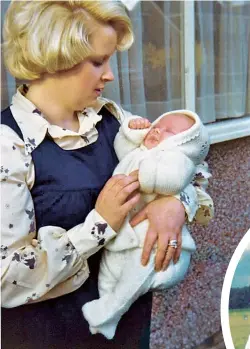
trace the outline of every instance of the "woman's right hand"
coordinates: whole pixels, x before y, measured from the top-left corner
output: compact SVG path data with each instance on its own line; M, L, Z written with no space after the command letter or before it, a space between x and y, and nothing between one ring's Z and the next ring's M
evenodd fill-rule
M130 210L137 204L140 198L140 194L136 191L139 189L138 171L133 171L129 176L121 174L115 175L109 179L100 193L97 199L95 207L96 211L101 215L114 231L118 232Z

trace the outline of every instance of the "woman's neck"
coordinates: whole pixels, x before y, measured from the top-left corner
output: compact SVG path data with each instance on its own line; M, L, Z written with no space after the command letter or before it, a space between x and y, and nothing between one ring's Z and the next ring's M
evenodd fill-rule
M28 99L42 112L43 116L47 119L49 123L60 126L64 128L70 129L77 132L79 129L79 124L77 114L73 109L66 105L66 101L62 97L59 90L48 83L44 82L36 81L38 82L33 82L29 85L29 89L25 96Z

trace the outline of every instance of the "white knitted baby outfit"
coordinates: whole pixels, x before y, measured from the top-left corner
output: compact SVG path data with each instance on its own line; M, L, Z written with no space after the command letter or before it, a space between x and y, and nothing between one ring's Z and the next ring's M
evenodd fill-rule
M148 202L155 198L157 194L168 195L174 195L181 192L191 181L194 175L196 165L202 163L208 153L209 147L209 139L208 134L204 126L201 122L197 114L187 110L179 110L164 114L154 121L149 129L143 129L133 130L128 127L129 122L133 117L127 119L122 125L119 132L115 138L114 145L120 163L113 174L123 173L128 175L134 170L139 169L139 180L142 193L151 195L144 195L144 200ZM190 116L194 121L194 125L189 129L166 139L153 149L147 149L143 144L143 140L152 127L159 122L161 118L171 113L181 113Z
M182 251L180 259L175 265L171 262L166 271L155 273L154 266L155 250L151 254L149 264L145 267L141 266L140 259L145 238L148 227L148 219L142 222L133 228L129 224L130 215L129 214L116 237L105 246L100 266L98 285L100 299L84 304L83 309L84 316L89 323L91 333L101 333L110 339L114 336L116 328L121 317L138 297L153 289L162 289L171 287L179 282L184 278L189 266L191 254L195 249L195 243L185 225L182 230ZM144 138L149 131L165 114L161 116L151 125L150 129L142 130L133 130L128 127L129 122L134 116L123 123L115 139L114 144L117 155L120 162L115 169L114 174L122 173L126 175L139 168L139 180L142 193L142 199L135 211L139 211L144 204L153 200L158 194L167 195L175 195L182 191L191 181L195 172L195 167L205 159L209 148L209 140L208 135L197 114L184 110L179 110L170 113L181 113L190 116L195 122L191 128L179 134L167 138L154 148L149 150L142 143Z

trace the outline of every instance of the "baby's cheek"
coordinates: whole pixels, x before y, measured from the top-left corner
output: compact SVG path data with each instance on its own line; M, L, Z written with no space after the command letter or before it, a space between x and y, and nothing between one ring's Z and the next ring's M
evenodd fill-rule
M148 135L144 138L143 143L145 146L150 140L150 136Z
M167 131L163 133L162 132L160 139L160 141L162 141L174 135L172 132L168 131Z
M147 134L146 138L151 138L155 136L155 130L153 129L151 129Z
M143 142L144 146L145 146L149 149L150 149L158 145L159 142L153 137L149 138L151 137L146 137L148 138L145 138Z

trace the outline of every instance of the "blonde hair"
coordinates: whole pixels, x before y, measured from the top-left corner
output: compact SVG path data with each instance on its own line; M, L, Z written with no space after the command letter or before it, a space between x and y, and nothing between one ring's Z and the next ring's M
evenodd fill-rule
M98 25L110 25L115 29L118 38L117 49L120 51L128 49L133 43L133 35L131 22L121 2L114 0L109 1L105 0L89 1L72 0L66 1L34 1L12 1L6 14L3 33L4 39L4 53L5 65L12 75L17 78L27 80L33 80L41 77L41 73L54 73L61 70L67 70L80 63L93 52L90 43L91 36L94 32Z

